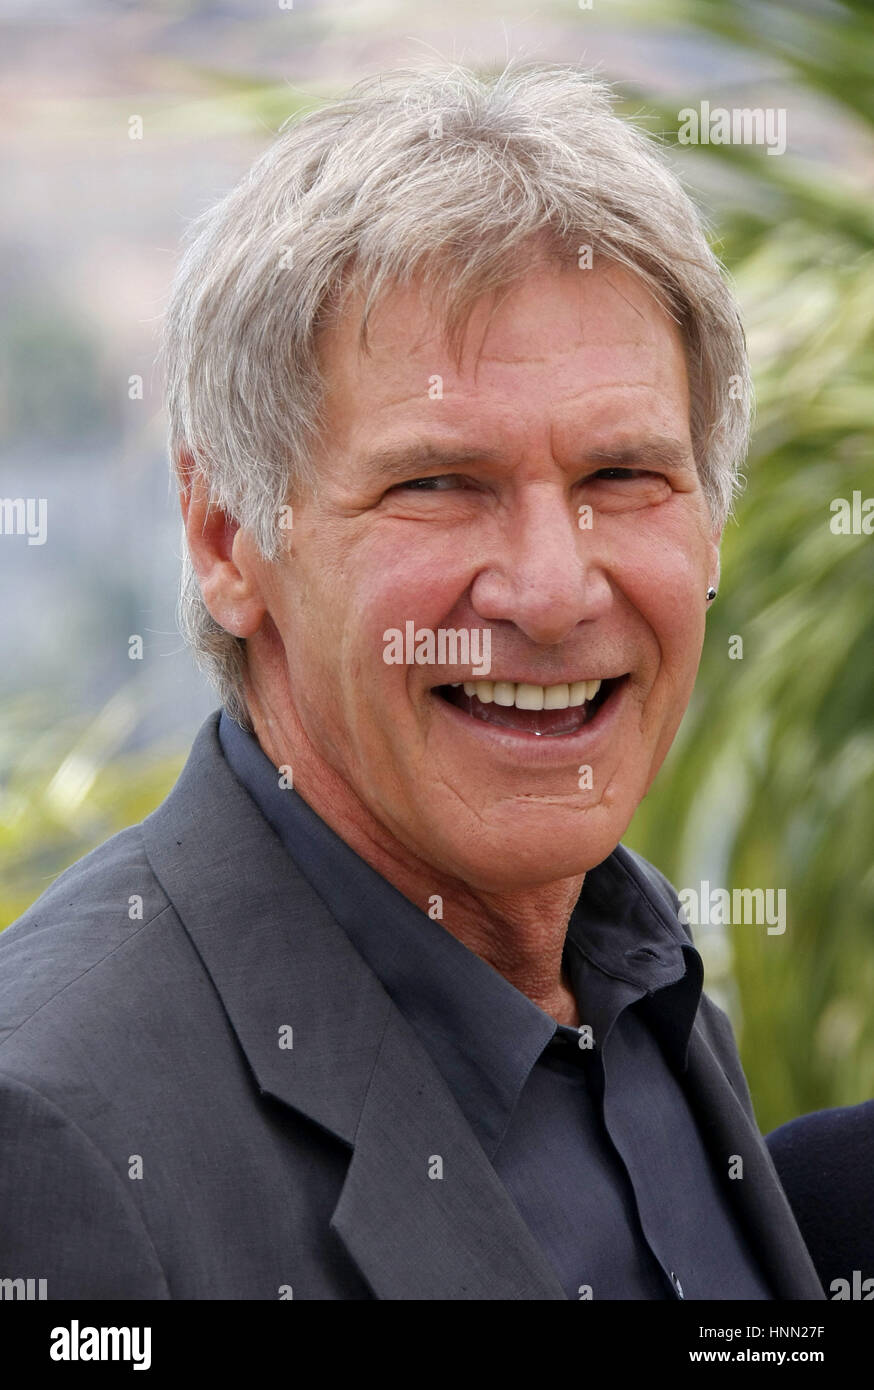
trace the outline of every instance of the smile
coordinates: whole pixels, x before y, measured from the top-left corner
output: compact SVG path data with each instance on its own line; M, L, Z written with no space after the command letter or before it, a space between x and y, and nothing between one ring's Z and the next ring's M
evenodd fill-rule
M435 687L433 693L475 720L534 736L553 737L578 733L587 723L592 721L627 677L599 678L546 686L523 682L480 680Z

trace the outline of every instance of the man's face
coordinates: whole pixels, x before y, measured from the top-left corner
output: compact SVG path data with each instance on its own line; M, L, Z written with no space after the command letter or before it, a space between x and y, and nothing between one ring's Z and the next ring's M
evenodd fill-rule
M314 497L296 502L288 553L273 569L268 606L285 650L281 676L309 746L338 774L365 832L377 825L420 859L482 891L505 891L583 874L614 850L672 742L693 686L703 640L706 587L716 576L716 540L691 451L687 376L679 331L634 277L618 269L584 270L543 267L512 289L487 325L488 304L479 302L468 325L459 371L415 287L386 297L371 320L371 355L358 352L359 301L353 301L323 342L328 440L317 461L320 483ZM388 664L386 631L491 629L491 682L471 697L453 683L472 679L472 665ZM593 700L562 706L587 694L583 682L604 682Z

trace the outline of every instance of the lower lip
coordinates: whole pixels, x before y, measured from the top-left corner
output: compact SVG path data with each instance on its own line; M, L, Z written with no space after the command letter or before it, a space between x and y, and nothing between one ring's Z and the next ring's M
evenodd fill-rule
M432 700L448 717L459 731L465 732L493 754L506 755L513 763L537 766L565 765L570 761L588 762L595 756L604 742L609 738L622 714L627 696L628 678L621 683L587 723L575 733L548 737L490 724L472 717L432 692Z

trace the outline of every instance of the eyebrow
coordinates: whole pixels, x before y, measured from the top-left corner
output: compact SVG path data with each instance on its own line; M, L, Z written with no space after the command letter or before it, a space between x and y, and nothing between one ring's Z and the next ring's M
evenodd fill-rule
M677 471L689 471L695 468L695 461L690 447L679 440L669 437L650 437L635 443L626 444L611 448L594 449L586 451L585 462L599 462L606 466L611 466L654 463Z
M388 483L396 479L407 479L414 475L424 476L430 472L446 472L481 463L499 464L504 456L499 449L472 447L447 447L431 442L417 444L387 445L366 456L362 466L369 473ZM679 440L669 437L656 436L612 446L587 449L580 454L576 466L628 467L652 464L678 471L694 471L696 465L689 447Z

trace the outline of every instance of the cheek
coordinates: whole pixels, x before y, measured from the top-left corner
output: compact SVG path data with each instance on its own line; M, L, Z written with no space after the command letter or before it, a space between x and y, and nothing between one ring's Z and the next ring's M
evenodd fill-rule
M410 693L428 682L428 667L385 661L386 631L400 632L402 651L408 622L416 629L445 627L447 614L464 589L465 580L457 566L457 579L452 579L453 566L440 556L438 547L413 546L407 538L395 537L360 547L336 566L323 568L285 604L284 619L293 638L287 646L290 680L311 727L319 726L326 742L335 748L340 727L349 731L352 746L384 746L405 735L413 709ZM295 666L303 674L295 681ZM306 590L306 607L301 606Z
M618 556L625 590L642 613L650 618L654 628L680 632L696 625L705 611L705 597L709 551L706 540L685 507L668 505L657 509L631 532L615 537L614 553Z
M620 568L619 581L625 598L645 625L650 636L651 660L647 684L662 691L665 700L688 699L697 672L705 633L707 568L707 550L703 542L690 545L688 528L678 536L666 528L656 533L638 535L633 546L627 545L624 552L628 559Z
M703 593L699 595L696 587L688 585L666 586L650 595L648 606L643 610L660 648L662 660L676 670L678 675L690 668L696 668L700 657L704 633L705 606Z
M388 546L373 549L367 558L367 574L340 601L351 608L350 620L355 629L356 643L363 669L390 674L396 686L398 671L406 668L386 664L382 659L385 647L384 632L390 628L404 632L406 623L412 622L415 629L425 628L434 631L445 625L454 607L465 592L471 578L462 563L455 563L445 547L413 545L399 538Z
M699 666L704 637L703 600L696 603L687 589L676 596L676 602L663 601L658 604L650 619L658 646L658 664L652 690L653 730L659 732L659 742L664 753L675 735L692 693Z

